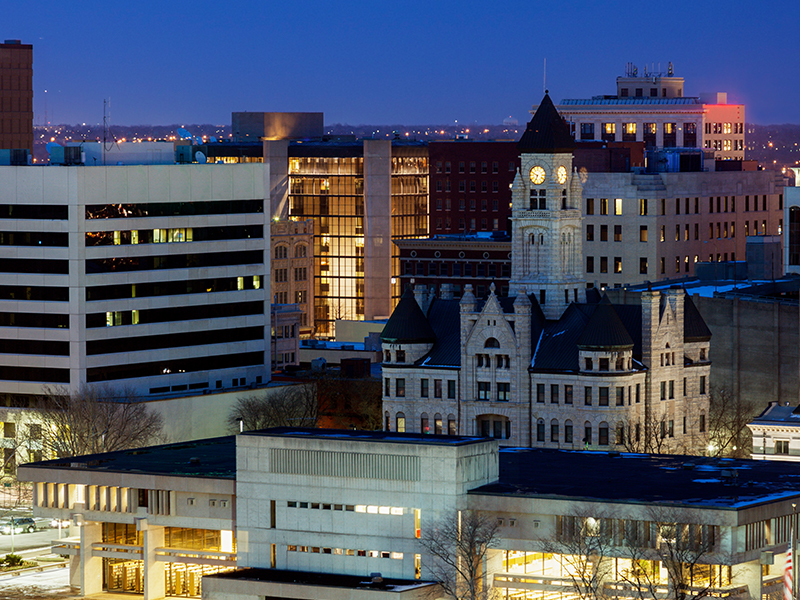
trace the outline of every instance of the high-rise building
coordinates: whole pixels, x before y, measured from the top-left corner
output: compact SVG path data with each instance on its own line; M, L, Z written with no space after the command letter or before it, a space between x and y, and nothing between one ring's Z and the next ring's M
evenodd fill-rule
M0 149L27 149L32 156L33 150L33 108L32 63L33 56L32 44L23 44L18 40L6 40L0 47Z
M280 219L312 220L314 224L314 323L316 336L332 338L336 319L368 320L389 315L399 296L399 252L390 240L428 236L428 148L420 142L364 140L360 141L301 142L264 141L265 178L273 215Z
M198 165L34 167L0 167L0 402L12 406L23 406L48 385L63 385L74 391L87 382L126 385L142 395L240 387L270 381L270 219L261 164L236 165Z

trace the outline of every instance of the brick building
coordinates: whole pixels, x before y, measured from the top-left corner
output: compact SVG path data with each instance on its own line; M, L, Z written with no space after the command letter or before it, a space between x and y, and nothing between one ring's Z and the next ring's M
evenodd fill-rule
M32 54L32 44L21 44L19 40L7 40L0 45L0 149L27 149L29 153L33 154L33 121Z

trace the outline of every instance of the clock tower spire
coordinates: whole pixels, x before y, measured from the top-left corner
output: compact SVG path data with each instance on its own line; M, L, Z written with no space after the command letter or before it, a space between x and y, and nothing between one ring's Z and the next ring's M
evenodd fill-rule
M558 113L546 91L545 96L518 143L521 161L521 169L514 180L512 192L512 269L510 285L510 296L518 295L523 288L530 294L535 294L547 319L558 319L571 301L585 302L585 281L583 273L581 187L577 174L572 168L575 143L567 125Z

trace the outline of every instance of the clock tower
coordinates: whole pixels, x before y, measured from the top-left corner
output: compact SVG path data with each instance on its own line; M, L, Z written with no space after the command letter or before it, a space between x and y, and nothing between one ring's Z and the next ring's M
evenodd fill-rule
M512 189L512 269L509 296L515 296L524 288L528 294L535 294L547 319L558 319L571 302L585 302L585 282L583 270L581 201L582 189L578 175L572 168L575 143L568 126L558 113L547 92L518 143L521 161L521 170L517 172Z

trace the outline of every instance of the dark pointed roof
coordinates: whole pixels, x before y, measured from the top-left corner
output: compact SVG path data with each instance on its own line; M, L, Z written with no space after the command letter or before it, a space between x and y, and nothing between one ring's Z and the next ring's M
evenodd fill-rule
M579 347L588 348L617 348L624 347L633 348L634 342L628 332L607 295L604 295L588 322L577 342Z
M690 296L687 293L684 300L684 341L688 343L694 342L709 341L711 337L711 332L696 306L694 304Z
M381 334L381 341L389 343L419 343L434 342L436 337L425 315L415 299L413 292L409 286L404 293L386 324Z
M569 127L559 114L549 96L547 91L532 119L528 124L526 130L517 145L519 151L525 153L541 153L572 152L575 147L575 142L570 132Z

